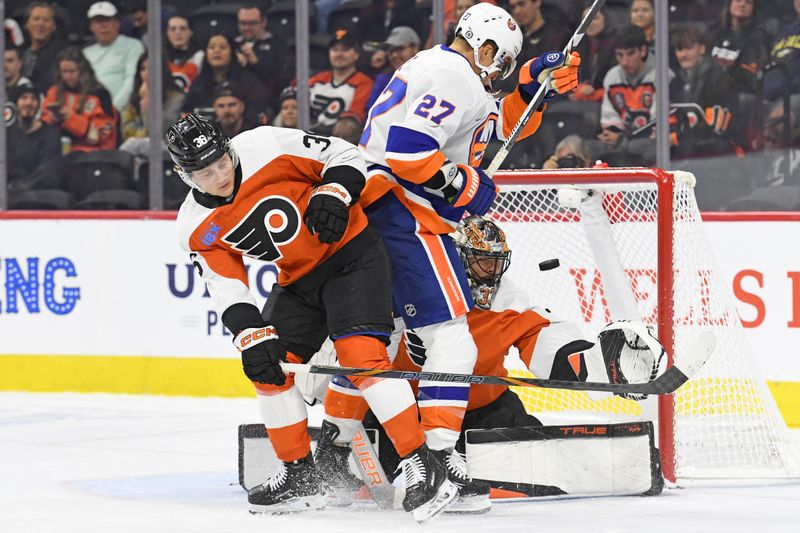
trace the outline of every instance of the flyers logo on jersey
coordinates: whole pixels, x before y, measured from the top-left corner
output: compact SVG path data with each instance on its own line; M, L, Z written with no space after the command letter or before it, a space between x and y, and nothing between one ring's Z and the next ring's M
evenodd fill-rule
M279 247L292 242L298 234L300 229L300 214L294 203L282 196L268 196L255 205L236 227L225 235L222 240L236 250L246 256L265 261L275 261L283 257Z

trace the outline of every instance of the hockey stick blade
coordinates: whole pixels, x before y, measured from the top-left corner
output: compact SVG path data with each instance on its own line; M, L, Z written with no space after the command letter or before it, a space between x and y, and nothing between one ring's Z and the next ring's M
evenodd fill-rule
M700 333L688 350L682 357L681 362L672 366L653 381L646 383L612 383L568 381L534 378L493 376L434 372L420 372L385 369L373 369L287 363L280 363L284 372L306 372L319 374L396 379L415 381L423 380L441 382L530 387L606 392L615 393L659 395L673 393L697 372L706 362L713 351L715 344L715 336L709 330Z

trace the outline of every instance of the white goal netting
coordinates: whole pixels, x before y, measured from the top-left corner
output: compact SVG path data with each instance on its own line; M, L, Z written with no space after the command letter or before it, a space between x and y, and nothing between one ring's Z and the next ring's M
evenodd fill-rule
M507 234L512 253L512 266L507 274L528 290L534 302L583 324L591 338L610 320L638 318L655 327L660 339L677 360L701 330L712 330L717 338L716 349L705 368L673 396L659 400L660 438L665 474L669 479L726 478L767 478L800 476L797 447L778 410L766 383L760 380L726 281L720 276L693 194L694 177L684 172L669 173L647 169L583 169L568 171L532 171L500 173L495 177L501 191L489 217L498 222ZM586 393L527 388L517 390L530 412L586 413L616 421L622 418L647 418L639 404L618 398L595 402ZM558 259L561 267L541 272L537 265L547 259Z

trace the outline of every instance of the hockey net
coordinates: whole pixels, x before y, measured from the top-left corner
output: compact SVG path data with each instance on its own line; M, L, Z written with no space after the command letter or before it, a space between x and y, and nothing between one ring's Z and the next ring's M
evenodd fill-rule
M602 169L500 172L494 177L501 190L489 216L505 229L512 252L512 266L506 274L528 290L534 303L583 324L590 339L610 320L639 318L655 328L667 351L678 359L701 330L712 330L717 338L715 353L699 374L673 395L659 397L647 412L641 404L617 397L593 402L585 392L524 388L516 389L531 414L556 413L568 420L607 421L654 418L658 412L659 442L665 476L671 480L798 477L800 472L796 443L784 422L765 382L759 377L729 290L714 260L693 193L694 176L683 172L665 172L658 169ZM536 265L547 259L559 259L560 267L542 272Z

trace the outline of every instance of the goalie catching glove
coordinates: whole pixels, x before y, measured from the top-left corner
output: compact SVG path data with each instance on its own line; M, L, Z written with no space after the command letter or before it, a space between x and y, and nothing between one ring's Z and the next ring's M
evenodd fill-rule
M610 383L645 383L654 380L658 374L661 361L665 353L663 346L652 334L649 328L642 321L619 321L606 325L597 336ZM647 398L647 394L620 394L620 396L637 401Z
M275 327L268 322L260 326L247 328L238 333L233 341L234 345L241 353L244 372L249 379L255 382L280 386L285 384L285 376L279 365L282 360L286 361L286 351L277 334Z
M474 215L484 215L490 208L497 194L497 189L491 178L480 168L467 166L446 161L439 171L429 180L422 185L428 190L443 196L448 203L454 207L463 207L470 213Z
M303 218L305 224L311 234L316 234L320 242L326 244L337 242L342 238L347 228L349 217L349 207L352 197L345 187L337 183L328 183L316 187L311 194L308 205L304 213Z
M531 97L535 96L541 84L546 82L549 75L551 79L549 83L551 88L545 94L543 103L547 102L557 94L563 94L578 86L578 68L581 62L580 54L574 51L567 55L561 52L552 51L544 53L540 56L526 62L522 67L519 74L519 87Z

